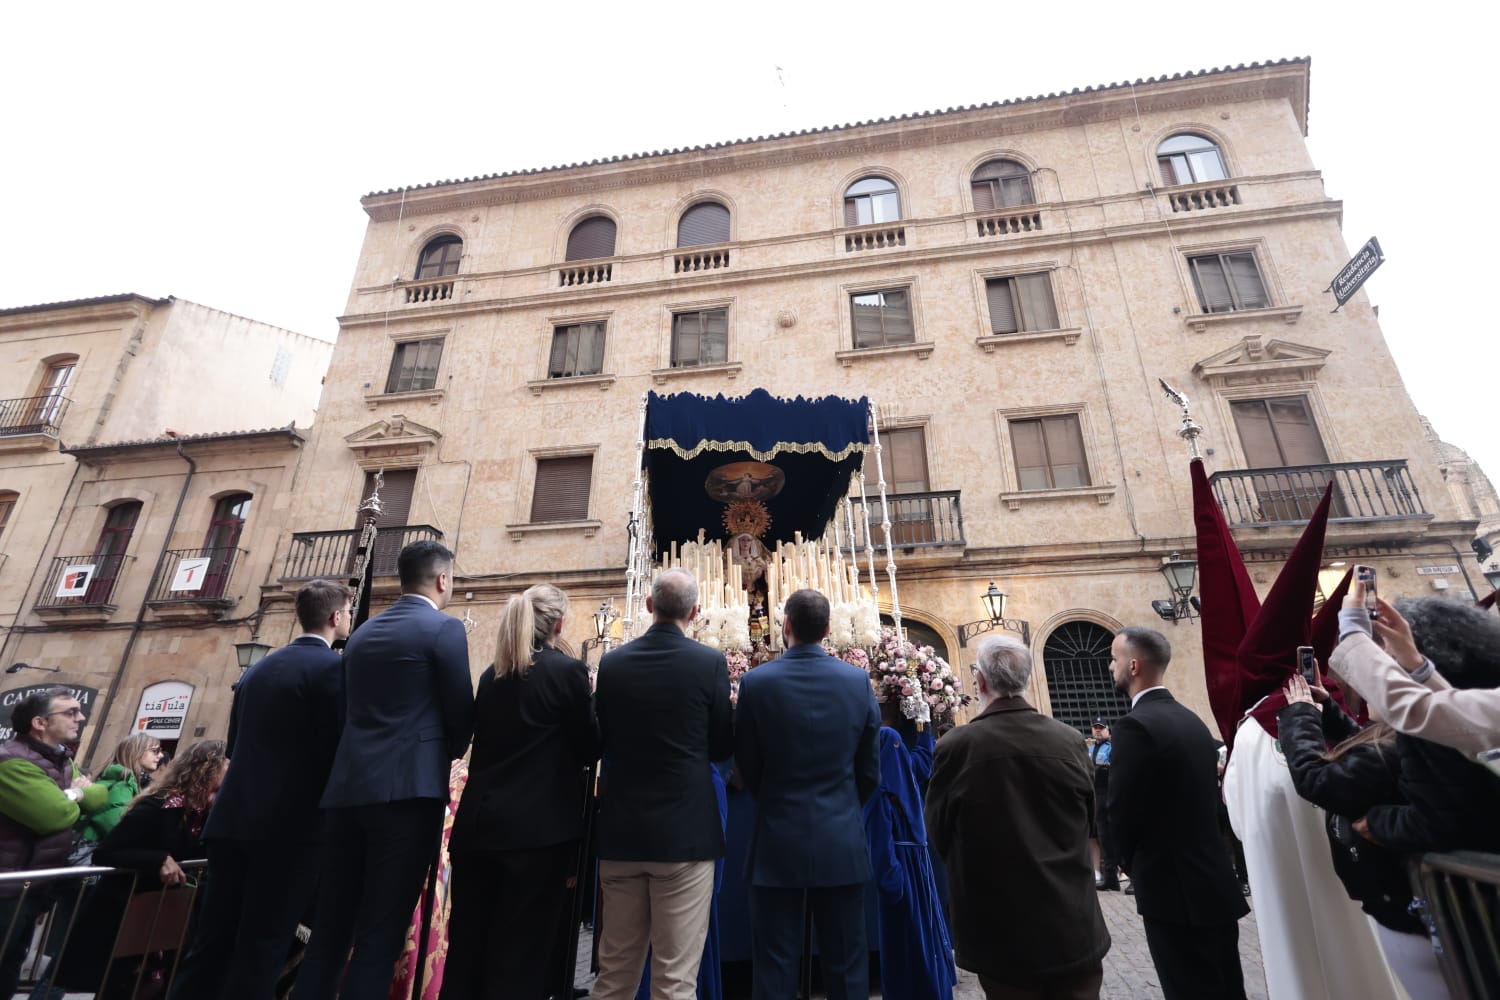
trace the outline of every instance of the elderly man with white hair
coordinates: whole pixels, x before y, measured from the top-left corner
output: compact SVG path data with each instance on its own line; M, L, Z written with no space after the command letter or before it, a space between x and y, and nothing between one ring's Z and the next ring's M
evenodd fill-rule
M1111 946L1095 888L1088 838L1095 808L1092 764L1081 733L1036 711L1023 697L1033 669L1028 647L1008 637L989 637L980 643L973 677L982 708L977 718L938 741L925 812L930 839L947 866L953 942L958 966L977 973L988 1000L1038 997L1098 1000L1103 975L1102 960Z

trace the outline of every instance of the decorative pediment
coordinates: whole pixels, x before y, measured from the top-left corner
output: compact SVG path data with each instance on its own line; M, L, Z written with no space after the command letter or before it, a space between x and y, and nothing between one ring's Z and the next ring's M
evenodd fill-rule
M1263 341L1260 336L1249 335L1231 347L1201 360L1194 365L1193 373L1211 384L1222 386L1288 381L1306 381L1312 379L1325 362L1331 351L1281 340Z
M366 468L382 467L395 459L397 465L417 465L421 459L441 438L441 431L407 419L402 414L395 414L364 427L346 436L346 443L356 455L360 466Z

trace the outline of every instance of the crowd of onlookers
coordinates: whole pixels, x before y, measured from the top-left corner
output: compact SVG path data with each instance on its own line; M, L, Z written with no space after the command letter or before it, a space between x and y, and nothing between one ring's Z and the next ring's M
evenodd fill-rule
M1237 924L1269 876L1225 847L1222 743L1164 685L1173 650L1160 631L1129 626L1115 636L1109 672L1131 711L1095 722L1090 740L1027 702L1033 659L1022 642L991 636L979 644L971 678L979 712L937 740L923 700L879 702L866 672L828 653L829 601L813 589L793 593L783 609L784 654L746 673L732 706L724 654L689 638L699 599L692 574L670 569L653 582L644 634L605 654L596 674L561 647L568 597L545 583L509 599L492 662L472 689L464 625L442 611L452 594L452 552L422 541L400 553L401 599L351 633L352 592L330 580L306 583L295 598L301 634L248 670L237 685L227 740L193 744L162 767L162 745L145 734L129 737L92 781L69 758L84 712L63 688L35 693L14 707L15 738L0 746L0 872L93 863L132 873L61 891L0 889L0 926L10 927L0 964L0 998L14 993L37 918L57 901L35 1000L75 989L125 996L143 979L174 1000L268 1000L298 952L294 1000L386 997L422 978L426 998L572 998L570 936L582 912L597 935L596 999L721 997L717 908L726 843L726 787L746 790L756 811L746 864L754 998L795 997L810 913L823 986L831 999L869 996L870 952L878 949L881 988L890 1000L950 1000L960 967L974 972L989 999L1098 998L1110 939L1097 894L1129 886L1166 997L1244 997ZM1343 689L1288 665L1278 734L1290 785L1326 816L1327 851L1297 863L1329 867L1378 928L1380 951L1414 998L1447 996L1408 865L1425 851L1500 850L1500 779L1477 758L1500 742L1500 618L1444 600L1380 603L1373 623L1357 586L1340 618L1341 638L1329 665ZM180 862L208 859L183 954L112 959L116 928L132 918L135 896L197 881ZM1246 844L1276 833L1239 821Z

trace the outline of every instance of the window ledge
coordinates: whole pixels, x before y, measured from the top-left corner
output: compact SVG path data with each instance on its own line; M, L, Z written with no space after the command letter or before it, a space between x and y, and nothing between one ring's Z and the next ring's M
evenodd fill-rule
M934 343L930 341L881 347L855 349L836 352L835 357L843 367L850 367L857 360L915 354L919 360L927 360L934 348Z
M743 363L739 362L724 363L705 365L679 366L652 370L650 374L657 385L664 384L669 380L697 375L715 375L722 374L732 380L743 370Z
M581 521L566 521L511 524L505 525L512 541L520 541L525 534L551 532L581 532L585 538L592 538L602 525L602 521L589 519Z
M1060 489L1030 490L1000 493L1000 498L1010 510L1019 510L1023 502L1061 500L1086 497L1094 497L1100 505L1110 504L1118 488L1113 484Z
M531 393L539 396L545 390L557 388L588 386L596 386L602 391L606 391L617 381L617 376L612 373L593 375L529 380L526 384Z
M366 393L364 398L367 408L371 410L376 409L379 404L391 402L419 401L426 400L431 405L436 405L445 397L445 389L433 389L388 393Z
M996 347L1008 344L1023 342L1038 342L1054 340L1062 340L1065 345L1073 345L1081 336L1081 328L1065 328L1054 330L1018 332L1017 333L995 334L977 337L974 342L988 354L993 353Z
M1279 318L1289 325L1296 324L1304 309L1302 305L1246 310L1241 310L1219 313L1196 314L1185 317L1185 322L1194 332L1202 332L1211 326L1228 325L1244 321L1273 318Z

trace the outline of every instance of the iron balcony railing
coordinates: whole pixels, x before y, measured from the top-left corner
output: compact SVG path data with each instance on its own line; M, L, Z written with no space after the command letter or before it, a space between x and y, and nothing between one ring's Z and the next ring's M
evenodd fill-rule
M301 580L319 578L343 579L355 571L359 532L352 529L294 533L281 580ZM442 540L443 532L430 525L408 525L378 528L373 553L373 576L396 575L398 554L408 543L421 540Z
M55 437L71 400L59 395L45 395L35 397L0 400L0 436L15 436L41 434Z
M1404 458L1391 460L1222 471L1210 476L1210 486L1230 526L1305 522L1311 517L1330 481L1335 485L1329 519L1345 521L1370 521L1428 516Z
M962 546L965 542L959 490L887 494L892 545L903 548ZM864 501L853 497L854 535L851 548L857 552L864 549L869 537L877 547L884 545L880 502L878 496L868 496Z
M219 547L171 550L165 553L148 602L155 604L225 600L230 577L234 569L246 554L242 549Z
M89 555L55 556L35 607L41 608L96 607L109 605L117 583L130 557L123 555Z
M1417 900L1434 933L1441 968L1451 996L1457 1000L1500 997L1500 855L1474 852L1457 852L1449 854L1429 854L1422 857L1412 876Z

